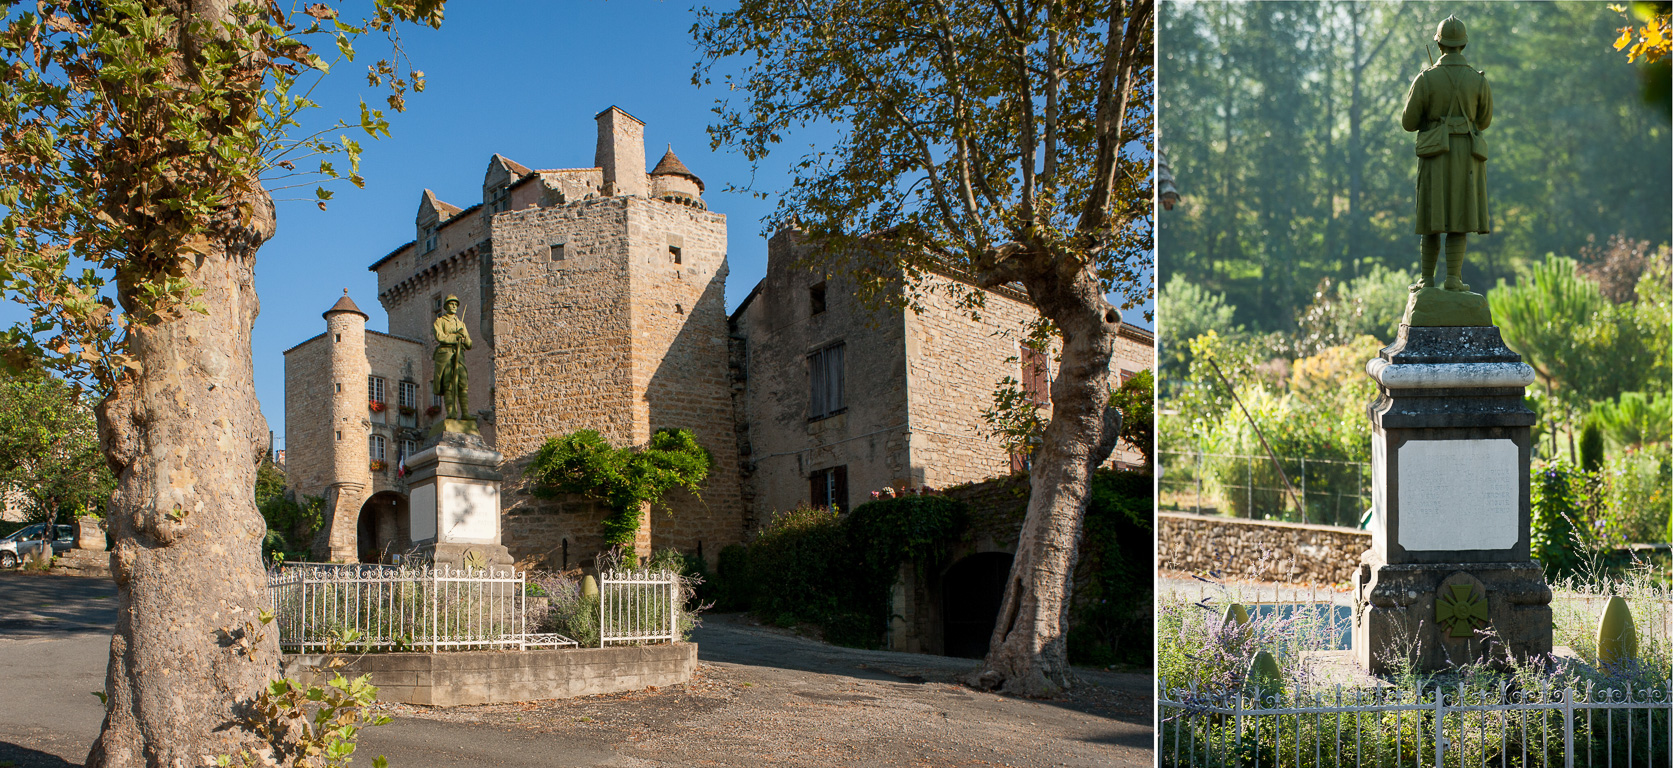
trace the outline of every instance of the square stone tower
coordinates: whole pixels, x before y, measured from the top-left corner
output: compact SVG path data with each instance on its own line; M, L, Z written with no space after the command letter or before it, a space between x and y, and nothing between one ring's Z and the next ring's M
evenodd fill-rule
M373 265L393 333L427 341L421 365L425 405L430 405L430 325L448 295L461 299L460 315L476 345L465 356L470 382L470 405L488 445L505 455L501 493L502 541L521 564L558 568L579 566L602 548L601 522L608 511L585 499L542 501L530 495L521 475L540 446L550 437L594 428L616 445L644 445L659 428L689 428L716 462L700 499L681 492L664 500L673 513L648 515L651 547L713 552L742 538L744 529L730 386L724 292L726 273L726 216L706 210L702 182L671 151L647 174L643 123L616 106L598 113L594 168L532 170L497 154L489 160L480 204L460 209L425 191L415 221L415 239Z

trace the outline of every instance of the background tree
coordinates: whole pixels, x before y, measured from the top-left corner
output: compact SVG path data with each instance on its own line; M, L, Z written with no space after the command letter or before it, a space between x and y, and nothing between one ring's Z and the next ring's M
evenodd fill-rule
M335 8L319 2L293 13L274 3L236 3L231 0L59 0L8 14L0 39L0 199L0 287L34 316L0 338L0 358L16 368L46 365L104 397L97 411L101 447L117 485L110 505L119 611L107 674L105 724L87 759L88 766L200 766L209 756L255 754L290 761L289 743L270 743L255 726L252 702L277 672L276 639L256 619L267 603L259 548L265 529L253 503L253 486L268 434L252 390L250 329L259 308L252 281L256 252L277 225L266 182L281 190L300 176L344 177L357 184L358 146L335 130L353 127L375 136L388 130L380 112L362 105L358 119L298 138L299 114L313 106L306 89L332 62L313 51L311 41L341 60L352 59L353 41L367 32L389 36L394 54L368 67L369 85L389 89L389 106L400 110L405 92L422 87L421 75L404 67L395 27L401 21L440 25L442 0L374 0L368 19L342 23ZM330 160L345 154L351 169L341 174Z
M1398 107L1413 77L1430 62L1425 50L1437 22L1454 12L1469 25L1470 44L1464 53L1473 67L1485 70L1502 113L1488 132L1495 151L1487 166L1495 232L1471 241L1465 281L1480 287L1511 281L1548 253L1575 256L1590 243L1618 235L1662 244L1673 227L1673 203L1664 170L1673 164L1673 141L1664 118L1639 106L1639 69L1613 49L1623 17L1596 3L1368 3L1324 2L1169 3L1159 19L1162 135L1184 198L1160 223L1160 283L1167 286L1177 276L1238 308L1234 321L1257 331L1293 331L1323 277L1343 283L1378 267L1411 271L1419 255L1412 225L1415 166L1411 136L1397 125Z
M114 482L99 447L97 426L92 411L64 381L40 371L24 375L0 375L0 493L17 492L24 501L26 516L34 522L59 523L71 515L92 514L102 516Z
M743 59L744 73L724 80L734 96L720 102L710 131L715 145L734 144L753 162L765 157L793 129L815 123L834 125L842 137L834 146L802 157L769 227L797 224L816 246L845 259L864 296L914 305L920 291L943 285L976 312L984 294L923 277L932 272L962 273L984 287L1018 283L1063 344L1051 389L1052 414L1033 462L1030 502L980 684L1023 694L1048 694L1070 686L1065 639L1069 591L1091 472L1107 459L1120 433L1120 413L1109 406L1109 364L1121 316L1106 295L1130 309L1150 296L1152 5L1148 0L1108 0L1079 3L949 0L939 2L743 0L733 11L699 10L694 32L702 56L693 81L705 85L714 64L730 56Z

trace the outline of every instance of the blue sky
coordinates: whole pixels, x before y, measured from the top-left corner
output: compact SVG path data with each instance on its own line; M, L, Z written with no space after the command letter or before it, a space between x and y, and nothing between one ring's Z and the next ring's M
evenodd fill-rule
M338 184L328 210L321 213L312 201L312 186L279 192L277 234L259 252L256 279L262 310L254 328L253 348L257 393L270 426L282 440L284 432L283 350L324 330L321 314L346 290L370 317L368 328L386 330L388 321L377 299L371 263L413 237L413 221L422 190L429 187L443 200L465 207L480 201L482 177L491 155L496 152L532 168L591 167L596 136L593 115L614 104L646 122L647 163L655 163L669 143L688 167L706 181L709 209L728 215L730 272L725 301L731 310L765 273L766 246L760 224L789 180L783 170L813 142L830 138L813 133L792 134L752 182L767 198L724 192L727 184L751 184L749 162L727 150L711 151L705 128L720 87L693 87L690 76L697 57L689 30L695 20L688 3L651 0L449 2L442 30L404 28L403 43L414 64L428 76L426 92L408 96L406 113L389 115L392 137L370 142L358 131L349 134L363 144L364 190ZM307 131L341 117L358 116L358 99L381 104L384 95L365 84L364 65L387 49L379 40L365 39L360 60L342 65L312 95L325 106L304 116ZM0 308L0 322L15 322L20 314L15 306ZM1149 327L1137 309L1127 319Z

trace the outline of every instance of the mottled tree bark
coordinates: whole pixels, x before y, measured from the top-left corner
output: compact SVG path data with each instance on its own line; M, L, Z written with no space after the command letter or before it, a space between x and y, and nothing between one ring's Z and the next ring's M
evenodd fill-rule
M260 545L266 527L254 504L254 479L267 438L253 384L251 330L259 308L252 277L257 249L273 234L276 216L251 168L249 177L229 179L206 170L205 177L228 191L203 236L175 254L136 253L135 265L172 263L198 292L191 300L207 311L169 312L155 322L133 326L128 349L139 366L98 408L101 444L118 481L109 516L115 542L114 575L118 587L117 623L106 677L107 711L100 735L85 761L89 768L204 766L207 757L259 753L270 748L248 725L251 704L279 669L275 631L261 624L259 613L267 606ZM229 14L230 0L154 0L176 18L208 22L202 25L178 23L173 28L174 82L189 83L198 51L210 42L193 34L226 34L219 22ZM141 237L179 223L161 206L145 206L146 201L172 193L124 182L138 177L137 169L113 159L107 168L118 192L111 199L108 212ZM230 122L247 118L263 85L259 75L249 79L247 93L230 93L225 118ZM135 283L155 277L118 272L118 296L126 310L141 306ZM162 140L163 152L185 152L164 139L146 135L146 114L125 116L135 125L129 141ZM140 249L169 250L169 246L140 245Z
M983 283L992 286L1020 279L1037 309L1057 326L1062 340L1060 364L1051 388L1053 411L1032 464L1029 502L1017 545L1017 551L983 667L975 681L979 686L1027 696L1049 696L1072 686L1067 656L1066 639L1072 572L1076 564L1091 474L1109 458L1121 429L1121 413L1110 406L1110 365L1120 321L1118 312L1105 300L1096 276L1073 259L1055 258L1043 249L1023 253L1019 244L1009 244L985 267Z
M267 602L259 547L266 527L254 503L254 482L267 433L254 390L250 334L258 307L253 281L254 252L273 230L273 210L263 192L250 225L226 230L212 251L198 259L191 276L210 312L192 313L136 331L130 347L143 369L99 407L100 434L118 483L109 515L115 539L114 572L120 603L105 686L109 696L103 730L87 758L89 768L202 766L205 757L257 748L258 741L240 721L261 689L277 673L277 638L257 617Z

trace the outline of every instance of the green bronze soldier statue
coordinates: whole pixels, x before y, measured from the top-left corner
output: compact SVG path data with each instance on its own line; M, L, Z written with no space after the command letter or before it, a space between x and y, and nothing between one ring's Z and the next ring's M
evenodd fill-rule
M1401 124L1406 132L1418 132L1417 153L1420 158L1416 192L1415 232L1421 236L1422 276L1412 291L1434 287L1441 236L1444 232L1447 276L1443 287L1448 291L1467 292L1470 287L1461 280L1467 233L1491 233L1491 226L1485 180L1486 143L1480 133L1492 120L1492 96L1484 73L1471 68L1461 53L1468 40L1463 22L1450 16L1439 24L1434 38L1442 53L1440 59L1416 77L1407 96Z
M433 332L436 345L433 357L434 369L432 388L433 393L442 397L445 411L444 419L468 421L468 376L463 355L473 344L463 321L456 314L461 301L455 296L450 294L445 301L445 312L434 321Z

